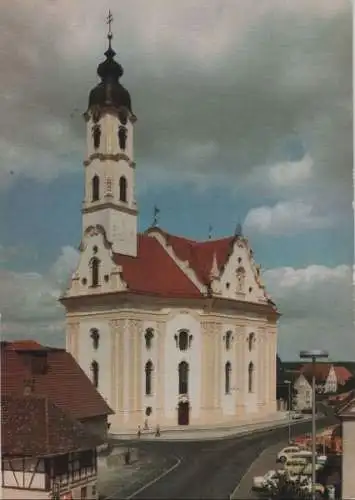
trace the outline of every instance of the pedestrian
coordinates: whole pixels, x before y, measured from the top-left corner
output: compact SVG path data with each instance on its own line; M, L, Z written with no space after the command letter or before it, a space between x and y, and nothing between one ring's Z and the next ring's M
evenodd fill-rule
M138 425L137 436L139 439L141 436L141 430L140 425Z
M158 423L156 427L156 431L155 435L156 437L160 437L160 428Z

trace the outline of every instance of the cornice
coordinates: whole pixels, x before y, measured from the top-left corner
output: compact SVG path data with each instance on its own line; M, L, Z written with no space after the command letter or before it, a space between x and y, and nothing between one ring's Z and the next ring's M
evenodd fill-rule
M96 204L89 206L85 206L85 204L81 210L83 214L95 212L99 210L105 209L108 208L115 210L119 212L123 212L132 215L136 215L137 217L138 213L139 213L137 209L133 209L122 204L118 204L111 202L107 201L105 202L99 202Z
M123 160L127 162L130 167L134 169L136 167L136 163L129 158L125 153L110 154L106 153L92 153L88 159L83 161L83 165L85 166L89 166L93 161L93 160L97 159L101 161L114 161L118 162L119 160Z

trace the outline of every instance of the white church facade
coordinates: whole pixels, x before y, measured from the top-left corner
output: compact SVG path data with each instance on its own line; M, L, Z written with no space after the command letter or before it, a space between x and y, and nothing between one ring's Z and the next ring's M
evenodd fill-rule
M111 430L134 429L144 425L166 427L181 425L216 425L226 422L237 423L248 418L263 417L276 412L276 363L278 311L261 282L260 271L247 240L239 230L235 235L222 239L199 242L170 234L154 224L143 233L138 233L138 210L135 198L135 169L133 139L136 117L132 111L130 95L119 81L123 73L121 65L115 61L109 32L109 47L105 54L106 60L97 67L101 81L90 93L88 111L84 114L87 128L87 152L85 162L85 192L82 210L83 225L79 264L67 290L60 300L66 310L66 347L93 382L115 413L111 418Z

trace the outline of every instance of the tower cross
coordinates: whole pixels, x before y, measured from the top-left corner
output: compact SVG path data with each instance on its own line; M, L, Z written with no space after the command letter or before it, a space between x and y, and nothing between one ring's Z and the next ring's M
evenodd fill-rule
M109 43L109 48L111 48L111 41L113 37L113 36L112 32L111 27L113 20L113 16L110 10L109 11L107 18L107 22L109 29L107 37L108 37Z
M113 21L113 16L110 10L109 11L107 18L107 23L109 27L109 34L113 33L111 31L111 25Z

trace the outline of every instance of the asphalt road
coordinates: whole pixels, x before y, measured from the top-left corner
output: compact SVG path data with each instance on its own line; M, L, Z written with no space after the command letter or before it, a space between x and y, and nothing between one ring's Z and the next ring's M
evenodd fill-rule
M135 499L227 499L240 481L250 465L265 448L288 439L288 428L284 427L266 431L259 431L247 436L241 436L222 440L193 442L189 441L180 442L132 441L129 445L141 448L147 451L177 458L181 461L179 466L162 478L133 497ZM293 437L311 431L311 422L294 422L293 427ZM317 421L317 429L338 422L335 418L331 416ZM125 441L126 447L129 442Z

